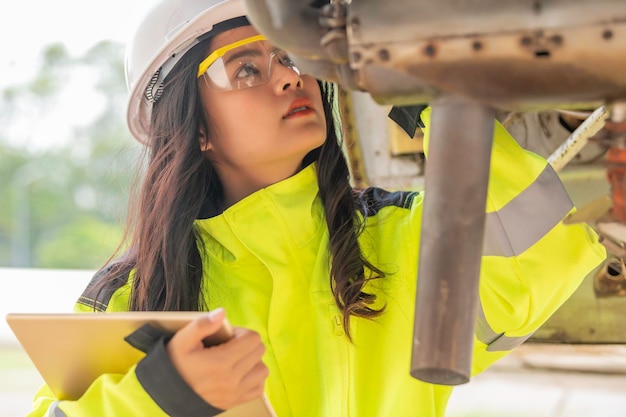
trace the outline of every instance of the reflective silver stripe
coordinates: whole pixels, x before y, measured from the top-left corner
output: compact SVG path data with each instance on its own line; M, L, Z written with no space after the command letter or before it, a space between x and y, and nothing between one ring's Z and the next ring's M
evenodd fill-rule
M549 164L532 184L506 205L496 212L487 214L483 251L483 255L508 257L520 255L538 241L554 227L574 206L554 169ZM476 325L476 337L483 343L487 345L487 351L509 351L523 344L533 334L517 337L509 337L501 333L496 333L488 323L480 303Z
M58 406L60 403L60 401L55 401L55 402L51 404L49 408L47 413L47 417L67 417L67 416Z
M544 170L533 183L498 211L487 214L483 247L483 256L501 256L506 257L517 256L525 251L538 241L555 226L574 206L554 169L548 164Z
M479 307L476 324L476 336L478 340L487 345L487 351L493 352L498 351L507 351L512 350L525 342L525 341L533 335L531 334L519 337L507 337L502 333L498 334L491 328L487 321L481 304Z

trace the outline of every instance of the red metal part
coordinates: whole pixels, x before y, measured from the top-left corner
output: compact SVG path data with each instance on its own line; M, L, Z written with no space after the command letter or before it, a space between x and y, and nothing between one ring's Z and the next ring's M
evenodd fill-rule
M611 189L611 196L613 203L611 210L612 217L618 221L626 223L626 148L619 148L611 147L608 152L606 157L607 171L607 176Z
M604 128L605 136L613 138L612 145L608 151L606 156L607 176L611 189L611 197L613 204L611 211L612 219L626 224L626 146L624 146L624 139L626 131L626 123L607 121Z

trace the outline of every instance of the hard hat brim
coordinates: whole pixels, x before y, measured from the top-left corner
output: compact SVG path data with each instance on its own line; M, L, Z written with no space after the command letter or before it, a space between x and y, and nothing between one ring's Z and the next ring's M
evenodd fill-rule
M128 128L133 137L141 143L147 144L149 140L150 121L152 104L145 96L145 92L152 78L158 70L171 59L176 59L176 61L198 42L198 38L208 33L219 23L238 17L247 15L244 1L227 1L208 8L186 23L164 43L165 44L139 73L140 75L129 89L129 95L127 103L126 116Z

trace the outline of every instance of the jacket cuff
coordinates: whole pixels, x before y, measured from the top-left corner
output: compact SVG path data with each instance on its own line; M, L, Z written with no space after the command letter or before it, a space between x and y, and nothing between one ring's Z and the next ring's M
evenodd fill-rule
M205 401L187 384L174 367L165 349L165 338L161 338L150 350L146 356L138 364L136 368L137 379L156 404L166 413L171 416L182 417L191 417L204 416L209 417L217 415L225 411L214 407Z

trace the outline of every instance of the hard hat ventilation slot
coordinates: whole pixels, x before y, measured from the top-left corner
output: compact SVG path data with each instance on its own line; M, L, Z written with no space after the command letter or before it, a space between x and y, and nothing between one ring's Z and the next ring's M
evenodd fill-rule
M155 104L160 98L162 94L163 90L163 83L159 82L161 70L159 68L151 78L146 89L144 94L147 100Z

